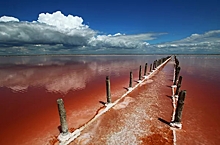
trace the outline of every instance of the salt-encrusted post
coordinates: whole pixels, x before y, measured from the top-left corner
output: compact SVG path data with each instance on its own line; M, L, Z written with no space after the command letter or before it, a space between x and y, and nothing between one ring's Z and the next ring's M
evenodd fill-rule
M108 75L106 78L106 88L107 100L107 104L110 103L111 103L111 98L110 85L110 80Z
M141 76L142 78L141 73L142 69L140 64L139 73L139 80L141 80Z
M177 107L176 109L174 121L170 124L171 126L179 128L182 128L181 120L182 118L182 114L184 102L186 94L186 91L184 90L179 93L179 98L177 102Z
M66 112L64 107L64 103L62 99L60 98L61 99L57 99L58 109L60 118L61 128L61 135L64 136L68 134L69 132L68 131L68 127L66 119Z
M174 85L176 85L176 82L180 71L180 67L177 67L175 73Z
M178 83L177 84L177 88L175 94L176 98L178 96L180 87L181 87L182 77L183 76L179 76Z
M147 72L147 62L145 65L144 76L146 76Z
M133 76L133 74L131 70L130 74L129 87L130 88L132 88Z

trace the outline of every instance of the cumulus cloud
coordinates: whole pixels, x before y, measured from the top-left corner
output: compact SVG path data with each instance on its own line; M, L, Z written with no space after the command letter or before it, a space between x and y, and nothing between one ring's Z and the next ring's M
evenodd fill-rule
M0 22L8 22L12 21L19 22L19 19L12 17L7 16L3 16L1 17L0 18Z
M146 41L155 39L155 36L161 35L162 34L158 34L150 33L144 34L128 35L117 33L118 34L110 35L99 35L95 37L92 38L89 42L90 45L93 46L97 47L116 48L135 49L133 48L142 48L150 43L144 42Z
M119 33L106 35L101 35L97 31L90 29L88 25L83 24L83 20L81 17L70 15L65 16L59 11L49 14L51 13L43 13L39 14L37 21L29 22L19 22L19 20L15 18L9 17L1 17L2 22L0 22L0 48L1 46L0 54L15 54L48 54L52 53L53 54L84 53L105 53L107 50L109 54L113 51L117 51L120 49L141 49L150 44L145 41L156 39L155 38L160 34L152 33L129 35Z
M52 14L46 13L47 14L43 13L39 14L38 20L37 21L41 23L44 23L49 25L54 26L61 30L70 29L79 29L88 28L88 26L83 24L81 23L83 23L83 19L81 17L69 15L68 16L64 16L60 11L57 11Z
M86 44L89 38L94 35L94 31L89 29L77 30L79 29L72 29L69 33L65 33L61 31L60 31L55 27L51 27L47 25L39 23L19 22L21 23L12 23L8 22L6 26L4 23L0 23L0 35L1 41L0 39L1 44L8 44L8 45L12 44L12 45L16 44L20 45L27 44L56 44L77 45L82 45Z
M30 22L19 21L17 18L5 16L0 18L0 55L21 54L77 54L120 53L168 53L176 53L180 52L189 53L205 52L214 53L220 53L219 49L220 44L219 40L220 30L209 31L203 34L194 34L184 39L167 43L163 43L154 45L150 45L148 41L159 38L157 37L167 33L148 33L128 35L119 33L104 35L84 24L83 23L83 18L78 16L68 15L66 16L59 11L49 14L51 13L41 13L36 21Z
M82 24L83 21L82 18L76 16L76 17L69 15L65 16L59 11L52 14L40 14L37 22L14 22L10 21L4 22L7 20L15 20L11 18L5 19L5 16L0 18L5 21L0 23L0 47L6 49L5 53L25 54L34 53L38 53L42 47L45 51L39 53L54 53L54 51L58 51L59 46L61 49L65 49L71 47L74 49L80 46L87 45L90 38L94 36L96 33L95 31ZM57 48L51 51L50 52L51 48ZM4 51L0 51L0 53L4 53Z

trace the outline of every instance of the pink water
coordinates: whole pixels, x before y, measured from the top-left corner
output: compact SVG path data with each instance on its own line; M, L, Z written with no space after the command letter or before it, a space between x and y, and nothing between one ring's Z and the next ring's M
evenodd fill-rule
M60 125L56 101L59 98L63 98L67 112L67 120L70 129L78 128L94 116L96 112L102 105L98 101L106 101L105 82L105 78L108 74L111 79L111 88L113 101L127 90L123 87L128 87L129 73L132 70L134 74L134 79L137 80L138 76L139 65L144 66L146 62L151 63L153 60L161 58L161 56L52 56L42 56L38 57L1 57L0 76L0 114L1 118L0 123L0 135L1 137L0 144L6 144L10 145L19 144L50 144L55 137L59 134L58 126Z
M220 88L219 90L220 82L220 56L219 55L215 56L176 56L179 58L181 70L181 74L183 77L182 85L182 89L186 90L187 92L183 113L183 129L177 132L177 144L205 144L214 145L219 144L220 140Z
M63 98L67 114L67 121L70 129L72 130L79 127L90 119L102 105L98 101L106 101L105 82L105 78L108 74L111 79L111 88L113 100L119 97L126 91L123 87L128 87L129 77L129 72L132 70L134 74L134 79L137 80L138 76L139 65L143 66L147 61L148 63L165 56L52 56L41 56L39 57L1 57L0 60L0 125L0 144L14 145L15 144L34 144L38 145L45 144L51 144L59 133L58 125L60 125L56 101L59 98ZM217 144L220 140L220 115L220 93L219 89L220 81L220 56L177 56L180 62L181 70L181 75L183 76L182 89L187 90L187 94L183 114L183 129L177 132L177 144Z

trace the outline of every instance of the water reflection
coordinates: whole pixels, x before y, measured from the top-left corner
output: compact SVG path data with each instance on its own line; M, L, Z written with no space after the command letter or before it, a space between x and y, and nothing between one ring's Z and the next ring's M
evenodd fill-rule
M220 62L220 56L218 55L208 55L204 56L178 56L179 61L180 59L181 72L185 72L193 76L200 77L201 79L203 78L210 79L207 81L220 81L219 72L220 74L220 65L219 60Z
M151 63L154 59L161 58L161 56L33 56L26 56L24 57L1 57L0 78L0 87L6 87L11 89L14 91L23 91L27 90L29 86L36 87L45 87L47 91L51 92L55 92L66 93L71 90L75 90L84 89L89 81L94 78L98 76L107 75L112 75L119 76L124 74L122 73L127 73L131 70L138 70L139 65L136 64L144 65L145 62Z

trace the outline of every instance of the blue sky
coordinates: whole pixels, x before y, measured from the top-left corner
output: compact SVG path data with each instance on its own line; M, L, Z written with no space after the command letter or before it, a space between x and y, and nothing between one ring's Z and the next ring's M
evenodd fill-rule
M217 0L201 0L197 1L191 0L123 0L74 0L58 1L40 0L36 1L22 0L8 0L0 2L0 54L35 54L54 53L58 54L65 53L71 54L84 53L180 53L212 53L219 54L220 36L220 2ZM49 16L45 13L52 15L58 12L60 14L48 21ZM35 34L40 36L40 34L45 35L41 38L31 36ZM60 27L64 23L69 26L64 29ZM71 14L75 20L66 18ZM13 21L7 21L14 17ZM40 14L46 14L41 17Z

